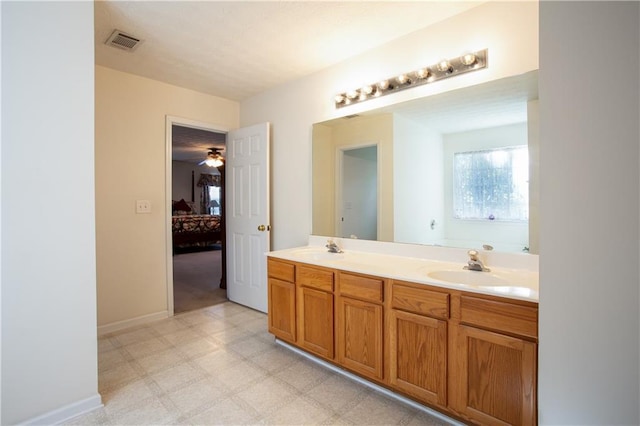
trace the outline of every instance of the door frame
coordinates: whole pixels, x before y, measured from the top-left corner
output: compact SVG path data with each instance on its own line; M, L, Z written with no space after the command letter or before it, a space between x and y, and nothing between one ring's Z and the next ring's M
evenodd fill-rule
M343 173L345 151L350 151L363 148L375 147L377 156L376 165L377 178L376 187L376 194L377 198L376 203L377 212L376 227L378 238L381 233L381 222L380 218L381 210L381 181L380 142L363 142L363 143L339 146L336 149L336 177L334 193L335 193L334 229L337 236L342 236L343 228L341 219L343 215L343 199L344 171Z
M165 223L165 248L166 258L167 306L167 313L169 317L174 316L173 267L172 225L172 207L171 203L172 191L172 129L173 125L179 125L219 133L228 134L230 129L225 126L216 124L203 122L176 116L165 115L165 124Z

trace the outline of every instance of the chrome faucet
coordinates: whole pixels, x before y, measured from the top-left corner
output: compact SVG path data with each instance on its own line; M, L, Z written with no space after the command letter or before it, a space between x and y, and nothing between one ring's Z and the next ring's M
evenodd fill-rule
M328 239L325 247L328 249L328 252L333 253L341 253L343 252L337 244L331 239Z
M468 263L463 269L474 271L490 272L490 269L485 267L483 263L478 256L478 251L474 250L468 250L469 259Z

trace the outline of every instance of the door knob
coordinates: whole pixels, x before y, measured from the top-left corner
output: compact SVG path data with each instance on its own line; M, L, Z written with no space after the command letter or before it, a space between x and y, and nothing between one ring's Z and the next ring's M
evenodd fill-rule
M261 232L265 231L266 228L265 225L259 225L257 229L259 229L257 230Z

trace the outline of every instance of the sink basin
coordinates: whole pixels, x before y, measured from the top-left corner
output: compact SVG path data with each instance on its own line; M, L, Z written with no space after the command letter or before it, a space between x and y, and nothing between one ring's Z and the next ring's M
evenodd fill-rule
M512 286L514 283L490 272L486 272L463 270L439 270L427 273L428 277L441 281L452 283L483 287Z
M482 288L486 290L494 291L498 293L502 293L517 296L527 297L531 298L533 297L538 298L538 292L532 289L526 287L518 286L487 286Z

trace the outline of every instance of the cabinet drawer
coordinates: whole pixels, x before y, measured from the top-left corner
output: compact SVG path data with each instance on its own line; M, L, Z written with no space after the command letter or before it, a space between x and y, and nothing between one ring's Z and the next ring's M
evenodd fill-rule
M381 279L356 275L344 273L339 273L339 292L341 296L353 297L357 299L379 303L382 303L383 299L383 285L384 281Z
M538 314L538 307L518 305L505 302L490 300L469 296L462 295L460 308L461 322L465 324L478 326L493 330L514 334L535 339L537 340L538 332L537 328Z
M268 276L290 282L294 282L295 272L295 265L283 262L282 262L269 258L267 266L268 266Z
M395 282L392 287L392 307L398 309L414 313L441 319L449 319L449 294L430 290L425 288L418 288Z
M333 292L334 276L333 271L306 266L298 265L296 272L296 283L303 286L317 289L329 292Z

